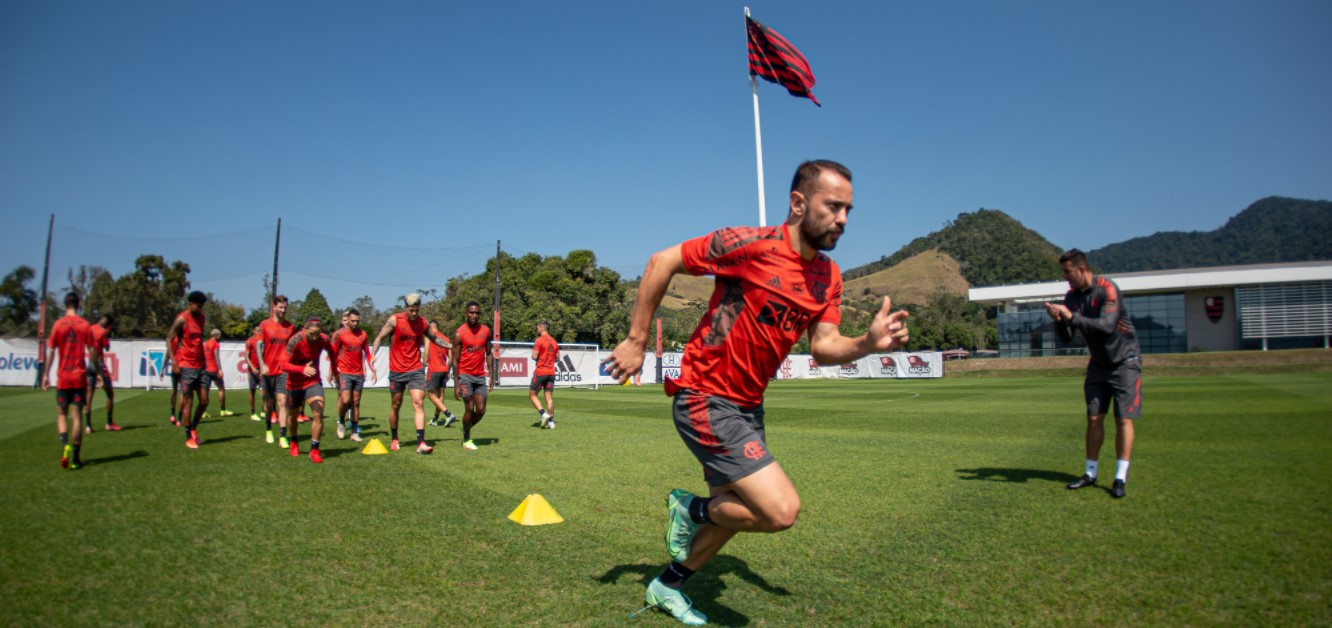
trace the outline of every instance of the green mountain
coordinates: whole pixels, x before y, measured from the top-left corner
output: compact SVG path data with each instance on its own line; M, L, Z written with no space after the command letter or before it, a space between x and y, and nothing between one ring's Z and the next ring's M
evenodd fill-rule
M975 212L959 214L956 220L949 222L944 228L914 240L895 253L879 260L844 272L844 280L849 280L878 272L931 249L937 249L957 260L963 277L972 287L1037 281L1058 280L1061 276L1058 259L1063 250L1000 210L981 209Z
M1088 260L1104 272L1130 272L1166 269L1322 260L1332 260L1332 202L1275 197L1258 200L1214 231L1162 232L1113 244L1088 252Z

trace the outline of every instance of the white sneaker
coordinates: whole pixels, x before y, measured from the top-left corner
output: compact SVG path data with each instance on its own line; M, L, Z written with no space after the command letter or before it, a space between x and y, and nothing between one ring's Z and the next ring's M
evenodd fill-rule
M336 432L338 439L346 439L346 428L342 422L338 422L336 428Z
M477 450L477 446L475 444L472 440L468 440L463 443L463 448L467 450L473 451Z
M350 440L357 442L361 442L364 440L359 433L353 432L350 436Z

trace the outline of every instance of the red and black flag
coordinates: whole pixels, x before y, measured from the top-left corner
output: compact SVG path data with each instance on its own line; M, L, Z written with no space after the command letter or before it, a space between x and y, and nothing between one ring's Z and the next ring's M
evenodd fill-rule
M750 73L785 87L792 96L807 97L817 105L822 106L810 91L816 82L807 60L794 45L777 32L746 16L746 23L748 39L748 52Z

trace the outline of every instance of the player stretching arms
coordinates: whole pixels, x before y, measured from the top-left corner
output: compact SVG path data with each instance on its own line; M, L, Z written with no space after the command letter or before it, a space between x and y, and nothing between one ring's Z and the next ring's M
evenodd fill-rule
M371 354L376 354L383 338L392 334L389 354L391 403L390 420L391 440L390 449L399 450L398 431L399 413L404 390L410 391L418 445L416 452L422 454L430 454L434 449L425 442L425 418L424 414L425 382L424 369L421 358L421 346L425 341L433 342L445 349L449 349L449 344L438 337L437 328L420 316L420 294L413 293L405 296L405 312L393 314L388 319L373 343Z
M319 353L329 351L328 339L321 331L321 321L316 317L311 317L306 322L303 330L292 335L280 365L287 378L287 390L286 397L289 408L297 411L308 402L310 408L311 434L310 458L312 462L319 463L323 461L320 449L324 403L324 393L319 374ZM296 457L300 455L298 444L298 421L288 421L287 428L291 456Z
M210 334L210 338L204 343L205 369L206 381L204 385L204 394L208 396L208 389L215 384L219 392L219 403L220 407L219 416L225 417L234 416L234 412L226 410L225 389L225 383L221 368L220 344L221 330L214 328Z
M187 296L188 308L177 316L168 333L168 338L178 339L174 351L169 343L168 357L180 372L179 410L181 423L186 429L186 447L193 449L200 447L197 432L198 424L208 405L206 383L203 332L205 324L205 318L202 309L207 300L206 294L194 290Z
M342 419L350 412L350 437L352 441L360 442L359 408L365 379L363 364L368 364L373 384L377 379L373 356L369 350L367 334L360 327L360 315L357 309L349 309L343 318L345 326L332 336L330 347L330 368L334 377L331 381L336 382L339 396L337 435L339 439L346 438L348 431Z
M467 303L465 314L465 323L456 329L453 336L453 362L455 386L455 399L464 401L463 433L463 448L474 451L478 448L471 438L471 430L485 416L488 391L487 369L491 356L492 341L491 330L485 325L479 324L480 306L476 301Z
M258 352L261 357L259 365L264 393L264 402L265 414L268 418L266 442L274 443L274 433L277 432L279 446L284 449L289 447L285 431L288 415L286 399L287 376L280 367L287 343L294 331L294 324L284 319L289 300L283 295L276 295L272 300L271 317L259 325L259 333Z
M648 262L634 306L629 334L604 363L609 373L622 383L641 370L649 323L672 277L677 274L716 275L714 293L684 352L679 378L666 381L665 392L674 397L672 410L678 434L703 467L710 494L704 498L676 488L668 496L667 550L672 562L646 589L645 602L689 625L704 625L707 617L693 608L681 589L687 579L706 564L738 532L778 532L793 526L801 508L800 496L767 447L764 428L763 395L770 377L808 329L812 356L821 364L843 364L877 351L891 351L907 343L906 311L892 312L886 297L864 337L844 337L839 331L842 281L838 267L823 251L832 250L843 233L852 204L851 172L836 162L816 161L800 165L790 187L788 216L783 226L725 228L655 253Z
M435 413L429 424L434 426L450 427L456 420L455 415L447 408L443 398L450 374L449 363L450 350L440 348L436 345L426 345L427 355L427 382L426 391L429 399L435 407ZM446 419L441 423L439 418L442 411Z
M78 313L80 302L78 294L70 292L64 298L65 315L53 325L48 344L54 354L48 358L42 377L42 391L49 391L52 366L55 361L59 362L57 382L57 428L62 447L61 467L78 470L83 464L81 459L82 427L82 409L85 403L87 373L85 359L89 342L89 325ZM72 427L72 443L69 431Z
M536 363L533 377L529 389L529 399L541 417L541 427L547 429L555 429L553 402L553 392L555 376L554 364L559 355L559 345L548 332L548 323L543 320L537 324L538 335L534 344L532 358ZM544 390L545 402L544 410L538 398L539 390Z
M91 423L92 405L99 379L107 397L106 406L107 421L105 429L109 431L119 431L123 428L114 422L113 416L114 402L114 392L112 376L106 367L104 354L110 348L109 333L114 324L114 318L109 314L103 314L95 325L89 327L89 345L87 375L87 393L84 408L84 425L87 432L92 433Z

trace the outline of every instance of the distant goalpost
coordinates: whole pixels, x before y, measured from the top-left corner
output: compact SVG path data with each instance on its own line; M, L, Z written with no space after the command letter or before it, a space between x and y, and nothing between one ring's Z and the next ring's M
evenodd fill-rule
M560 356L555 363L555 386L562 387L599 389L601 350L600 345L576 343L560 343ZM535 361L531 359L534 342L499 341L498 387L507 388L528 387L535 370Z

